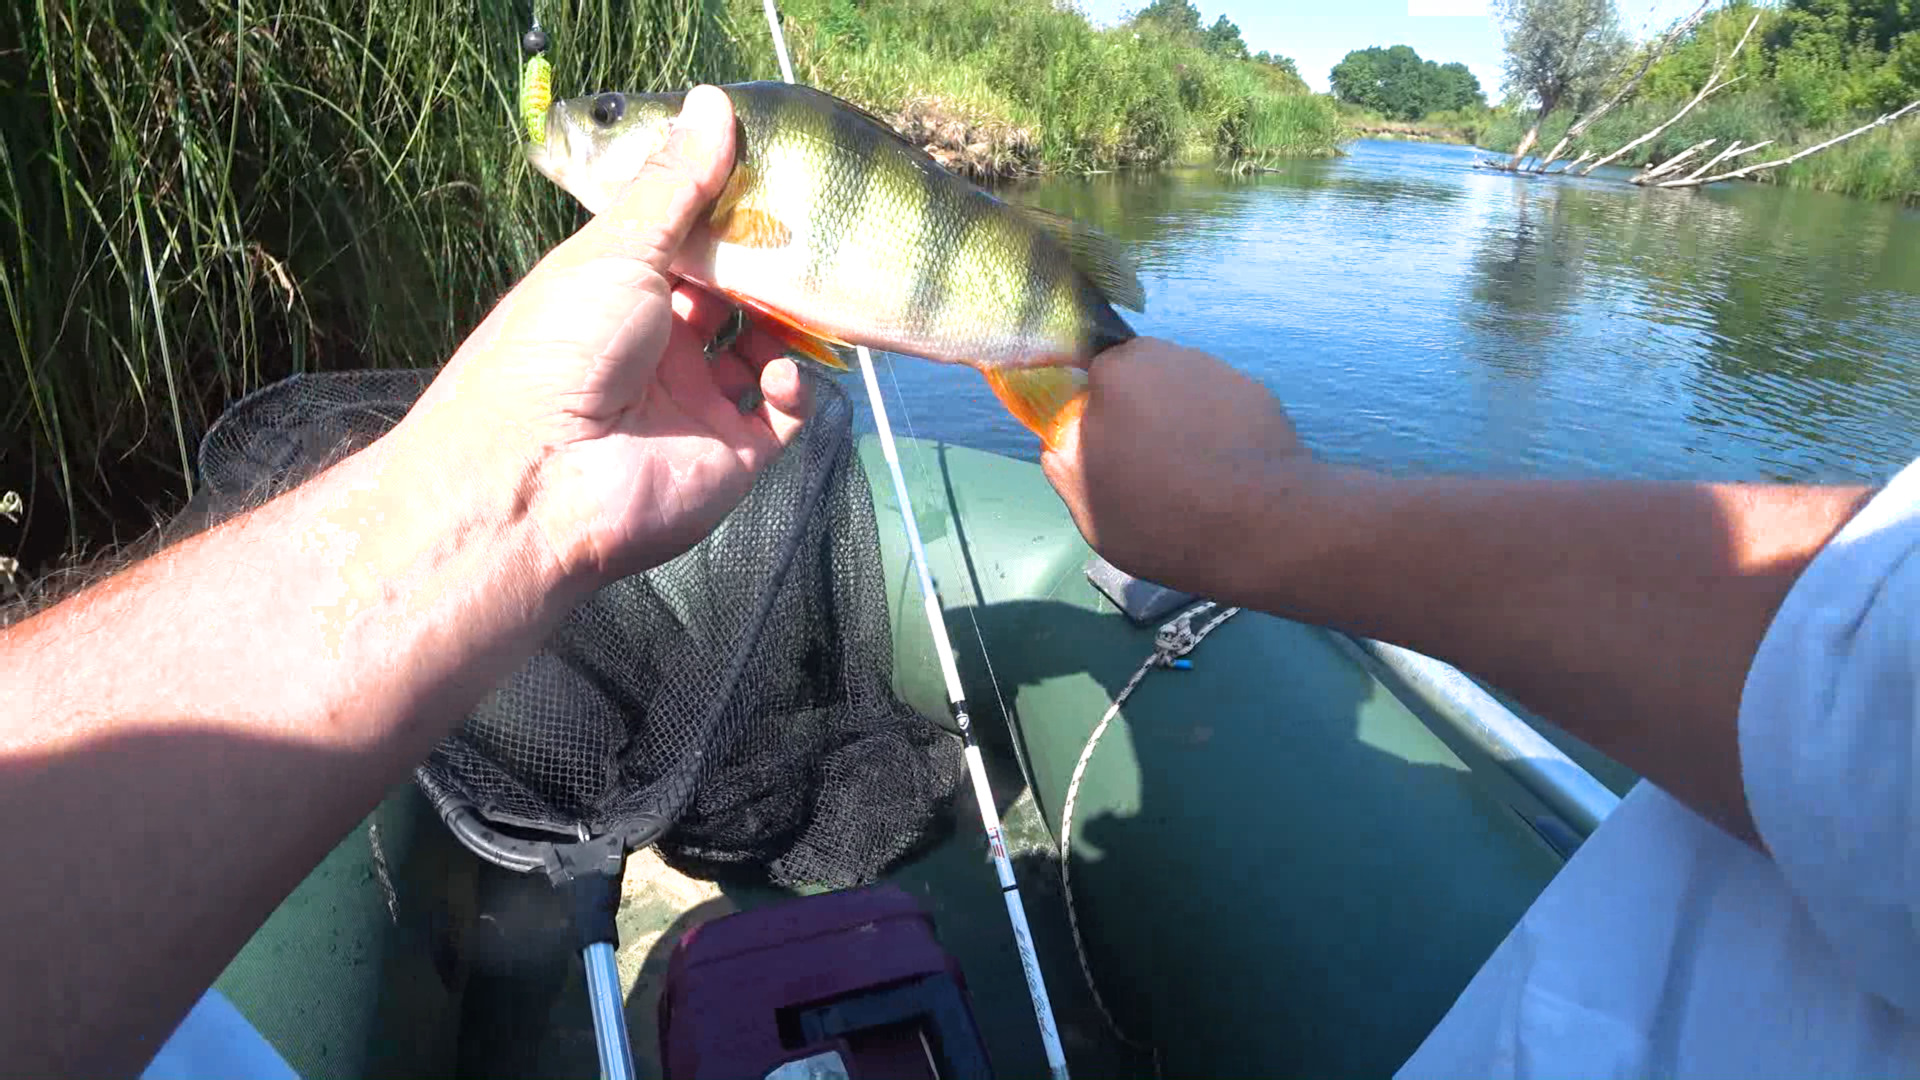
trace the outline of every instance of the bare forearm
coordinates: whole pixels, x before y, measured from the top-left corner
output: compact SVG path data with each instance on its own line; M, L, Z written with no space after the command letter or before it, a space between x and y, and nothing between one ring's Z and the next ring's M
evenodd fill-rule
M1400 644L1450 661L1497 684L1536 711L1625 763L1735 834L1754 839L1738 771L1737 714L1746 672L1767 626L1803 567L1871 494L1867 488L1613 484L1455 479L1396 479L1323 469L1321 479L1250 509L1265 555L1221 585L1261 607Z
M35 929L13 937L0 988L0 1040L14 1069L50 1075L103 1075L134 1072L281 898L531 642L551 613L544 592L550 572L537 536L514 516L512 491L470 499L432 478L401 474L381 443L287 498L168 551L6 633L0 640L0 685L8 688L0 728L0 819L10 823L16 872L0 895L0 924ZM414 514L414 502L453 498L472 508L454 529L438 501L435 515Z
M1772 619L1803 568L1869 497L1864 487L1716 486L1388 477L1314 463L1270 391L1206 355L1142 337L1109 350L1092 367L1083 417L1042 463L1086 538L1116 565L1166 584L1389 641L1450 661L1500 686L1539 713L1604 750L1737 835L1754 839L1739 772L1737 720L1747 670Z

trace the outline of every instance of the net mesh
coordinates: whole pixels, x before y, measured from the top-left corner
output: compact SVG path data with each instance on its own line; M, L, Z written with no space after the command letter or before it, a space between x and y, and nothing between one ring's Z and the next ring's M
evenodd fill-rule
M417 770L416 780L441 808L468 806L490 825L559 842L617 833L633 844L654 839L652 823L672 823L656 843L664 858L686 872L794 886L843 887L870 882L941 829L963 771L958 738L905 705L892 690L890 629L870 491L852 450L851 405L836 383L815 378L815 415L784 454L758 477L746 499L701 543L668 564L612 583L579 605L524 666L503 679ZM283 492L372 441L401 418L431 378L431 371L363 371L292 377L238 401L210 428L199 450L200 489L175 524L177 534L199 530Z

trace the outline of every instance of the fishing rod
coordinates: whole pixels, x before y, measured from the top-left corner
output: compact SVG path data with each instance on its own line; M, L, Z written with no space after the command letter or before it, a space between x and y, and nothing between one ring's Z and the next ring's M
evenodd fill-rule
M962 739L963 753L1008 915L1051 1078L1068 1080L1068 1068L1019 889L1005 845L1003 830L968 710L939 596L928 567L925 551L869 348L857 346L855 351L900 510L910 552L951 709ZM551 99L551 66L544 56L549 40L537 21L537 10L521 47L527 58L523 67L518 105L523 128L532 143L544 142L546 109ZM630 1076L630 1056L622 1030L602 1040L602 1076ZM588 968L597 1022L606 1002L618 1003L617 981L609 962L600 973L590 961ZM784 82L796 82L774 0L762 0Z
M1003 830L969 714L939 596L929 570L927 559L869 348L856 345L856 355L900 511L912 561L918 577L924 608L952 711L963 741L963 753L1007 911L1050 1073L1054 1080L1068 1080L1067 1064L1015 875L1005 847ZM762 0L784 82L795 82L775 0Z

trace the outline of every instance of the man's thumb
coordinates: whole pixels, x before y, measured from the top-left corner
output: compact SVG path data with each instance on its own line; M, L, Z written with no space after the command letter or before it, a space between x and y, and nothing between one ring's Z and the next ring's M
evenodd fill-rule
M690 90L663 146L651 156L617 201L575 235L585 258L615 255L642 260L663 276L702 211L717 199L733 164L735 125L731 101L718 87L702 85Z

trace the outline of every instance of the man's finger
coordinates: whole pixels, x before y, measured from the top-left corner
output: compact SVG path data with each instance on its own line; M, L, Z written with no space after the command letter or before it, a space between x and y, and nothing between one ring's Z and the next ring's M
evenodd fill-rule
M557 261L571 266L612 256L638 260L666 279L671 261L701 213L717 199L733 163L735 126L731 101L716 87L701 84L690 91L663 147L652 155L615 204L598 215L556 251Z
M761 411L775 437L783 446L791 443L811 415L813 402L809 386L792 360L781 357L768 363L760 374L760 384L765 400Z

